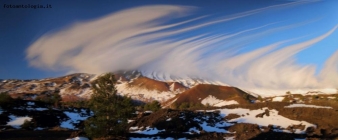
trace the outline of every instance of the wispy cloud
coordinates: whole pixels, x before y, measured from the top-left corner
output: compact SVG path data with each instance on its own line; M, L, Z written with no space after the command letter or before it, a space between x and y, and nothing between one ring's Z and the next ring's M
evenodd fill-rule
M288 46L284 46L291 40L284 40L244 53L238 54L238 50L245 48L250 43L257 39L282 30L298 27L307 23L298 23L275 27L279 22L259 26L232 33L213 34L209 31L199 32L199 29L206 29L211 26L232 21L276 9L282 9L307 3L311 1L297 1L284 4L276 5L217 18L206 15L194 16L195 7L165 5L145 6L125 10L94 20L74 24L59 31L44 35L31 45L27 50L27 59L32 66L45 69L60 70L67 70L73 72L101 73L111 71L137 69L148 72L164 73L164 76L169 74L178 77L192 76L212 79L224 82L231 85L244 87L289 88L314 87L323 87L323 83L337 87L331 75L338 77L337 71L338 51L327 61L320 78L315 76L315 67L311 65L300 65L295 62L294 55L312 45L324 39L335 31L337 26L322 35L306 41ZM239 42L234 45L226 45L235 40ZM172 18L179 22L173 23Z

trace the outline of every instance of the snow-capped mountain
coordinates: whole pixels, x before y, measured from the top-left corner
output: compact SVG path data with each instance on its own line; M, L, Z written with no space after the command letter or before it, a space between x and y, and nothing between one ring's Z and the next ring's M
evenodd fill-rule
M197 78L179 78L163 74L155 73L149 73L137 71L117 71L119 72L114 72L117 82L116 86L119 94L129 96L136 100L147 102L155 100L159 101L168 105L175 102L183 103L185 100L190 101L187 95L196 97L198 92L198 98L192 99L195 103L196 100L202 104L217 105L218 103L223 104L232 100L227 98L221 94L236 95L248 94L252 98L260 96L265 97L281 96L286 94L287 91L289 91L293 94L333 94L337 93L337 89L331 89L315 90L311 89L299 90L278 90L279 91L271 90L245 90L229 86L225 83ZM18 80L12 79L0 81L0 93L6 92L14 96L19 96L25 98L34 98L39 95L54 93L58 93L62 96L70 95L82 98L89 98L92 93L91 88L91 82L95 80L99 75L81 73L77 73L55 78L49 78L37 80ZM215 89L219 89L219 92L210 93ZM233 103L238 102L244 102L240 100L233 100Z
M75 74L73 74L61 77L53 78L49 78L37 80L17 80L13 79L9 80L2 80L0 83L0 93L5 92L19 96L32 96L36 95L41 94L55 93L56 92L62 95L67 95L73 94L78 96L82 98L86 98L90 96L91 93L90 88L91 84L89 83L94 79L95 75L91 74L79 73Z

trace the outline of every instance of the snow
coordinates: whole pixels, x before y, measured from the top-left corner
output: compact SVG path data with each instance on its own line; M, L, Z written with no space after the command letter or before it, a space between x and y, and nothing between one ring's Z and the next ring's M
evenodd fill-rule
M292 104L288 106L285 106L285 108L289 108L302 107L317 108L323 108L332 109L332 107L322 106L311 105L301 104Z
M174 91L174 87L175 89L174 85L176 84L172 83L170 86L170 90L173 91Z
M175 77L167 73L161 73L145 71L141 71L142 75L149 78L160 81L169 82L176 82L181 84L186 87L191 88L199 84L211 84L215 85L228 86L228 85L222 82L213 80L198 78L189 77L187 76Z
M172 119L173 118L169 118L165 121L171 121Z
M289 133L302 134L306 134L305 131L303 131L299 129L293 129L294 132L288 131L290 130L282 129L273 129L274 132L280 132L285 133Z
M235 136L231 137L224 137L224 140L236 140L235 137Z
M46 128L38 127L33 130L44 130Z
M153 113L153 111L144 111L144 113Z
M26 108L26 110L31 110L40 111L49 110L46 108L32 108L28 107L30 108Z
M67 120L67 121L62 122L60 126L60 127L70 129L75 129L75 126L73 125L71 120Z
M231 101L223 101L212 106L220 107L228 105L236 104L240 104L238 102L234 100L229 100Z
M142 127L140 128L137 126L133 127L130 127L129 130L138 130L144 128Z
M227 133L231 133L220 127L226 127L234 125L232 123L228 123L224 121L220 121L215 124L213 124L209 125L206 120L210 119L209 118L209 116L206 116L202 118L194 118L194 121L200 122L199 124L202 129L207 132L212 132ZM192 128L188 131L192 130L197 131L199 134L199 131L197 130L194 129L196 128ZM192 133L187 132L190 134Z
M336 99L336 97L326 97L329 99Z
M227 101L218 99L214 96L210 95L208 96L201 101L202 104L205 105L210 104L208 105L218 107L234 104L238 104L238 102L234 100Z
M91 116L80 116L80 114L78 113L71 112L65 111L64 114L66 114L70 119L66 121L62 122L60 126L63 128L71 129L75 129L75 125L74 127L73 123L77 123L81 120L85 120L89 117Z
M133 137L128 138L131 140L188 140L185 138L175 138L169 137L165 138L159 137L151 137L143 138Z
M36 104L33 102L26 102L28 103L26 104L31 106Z
M212 106L223 101L224 100L220 100L215 97L211 95L208 96L201 101L201 102L203 105L207 105L208 104Z
M169 103L168 103L161 108L166 108L175 102L178 98L176 98L173 100Z
M257 94L255 95L259 95L264 98L267 97L281 96L286 95L286 92L289 91L292 93L290 94L295 94L310 95L327 94L336 94L338 91L337 89L331 88L324 88L322 89L243 89L241 90L250 91L250 95ZM254 93L252 94L251 93Z
M204 122L201 124L200 125L204 131L208 132L212 132L225 133L230 133L224 129L221 129L215 126L213 127L214 126L210 126L206 123L208 122Z
M156 128L150 128L149 126L144 130L139 130L131 132L132 133L137 133L141 134L150 135L158 134L158 133L166 130L159 130ZM135 130L135 128L131 129L132 128L131 126L130 130Z
M272 100L272 101L276 102L280 102L286 97L274 97Z
M65 140L90 140L88 138L84 137L76 137L74 138L69 138Z
M195 127L191 128L190 128L188 132L185 133L192 134L194 134L191 132L194 132L200 134L200 131L196 129L198 128Z
M266 107L265 108L254 110L245 109L241 108L231 109L217 109L220 111L220 115L223 117L224 117L228 114L234 113L233 114L243 115L244 114L245 115L228 121L231 122L244 123L248 123L257 124L261 126L267 126L271 124L278 126L279 126L282 128L286 128L289 126L303 124L301 125L305 125L305 131L307 127L316 127L316 125L309 123L305 121L298 121L289 119L282 116L278 114L278 111L274 109L270 110L269 109L270 115L268 116L264 115L263 118L257 117L256 116L257 114L265 112L263 111L269 108ZM210 110L213 111L215 110ZM246 114L248 113L249 115Z
M90 98L90 97L93 92L90 88L84 88L86 89L82 89L77 96L84 98Z
M165 101L174 97L180 92L178 91L166 91L162 92L155 90L149 90L137 87L128 87L128 83L122 83L116 85L117 90L120 95L129 96L134 99L137 99L143 101L149 101L149 99L154 100L161 101Z
M7 124L8 125L9 125L15 128L19 129L21 127L19 126L23 124L25 120L31 121L32 118L30 117L25 116L27 117L19 117L12 115L11 115L9 116L10 120Z

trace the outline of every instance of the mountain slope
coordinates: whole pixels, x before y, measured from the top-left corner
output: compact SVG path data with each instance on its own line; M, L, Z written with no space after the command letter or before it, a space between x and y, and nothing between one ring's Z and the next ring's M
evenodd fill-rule
M171 103L175 103L176 105L180 105L183 103L191 103L207 105L216 106L220 106L232 104L243 104L250 103L250 101L256 99L255 97L239 89L234 87L204 84L200 84L186 91L171 99L170 98Z
M192 102L206 105L207 104L214 106L219 106L237 103L245 103L249 101L246 96L250 97L250 100L255 99L251 96L260 97L273 97L286 95L286 91L278 91L278 93L273 90L246 90L244 91L234 87L232 87L220 82L194 78L186 78L184 79L156 73L145 74L139 71L119 71L114 73L117 81L116 86L119 94L129 96L136 100L139 100L145 102L149 102L155 100L159 101L167 105L175 102L179 104L186 102ZM77 97L86 99L89 98L92 93L91 88L91 82L96 79L99 75L80 73L76 73L60 77L43 79L37 80L18 80L12 79L0 81L0 92L6 92L10 94L14 97L31 98L44 94L58 93L63 96L70 95L73 97ZM337 93L337 89L322 89L314 90L309 89L307 90L300 90L294 91L290 90L292 94L312 95L313 94L332 94Z

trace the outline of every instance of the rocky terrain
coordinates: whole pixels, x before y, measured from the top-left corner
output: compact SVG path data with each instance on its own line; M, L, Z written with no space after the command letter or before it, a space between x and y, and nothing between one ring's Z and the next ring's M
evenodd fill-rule
M283 95L278 96L262 97L246 91L220 83L193 79L180 80L174 79L166 81L144 76L140 72L132 71L128 72L116 72L117 88L119 95L132 97L137 105L143 104L156 100L162 104L162 109L158 111L152 111L140 109L136 112L134 117L129 119L129 133L125 139L240 139L314 139L338 139L338 131L338 94L310 91L304 94L296 94L288 91ZM91 82L96 79L97 75L79 73L56 78L52 78L37 80L0 80L0 92L12 96L11 102L2 104L0 110L0 137L4 139L36 139L36 135L32 133L49 133L54 132L49 139L62 139L79 136L84 136L80 131L83 127L83 121L92 116L92 112L82 105L91 95ZM53 102L55 98L60 98L60 103ZM48 137L44 135L40 139ZM19 135L14 135L16 131ZM59 133L61 137L57 137Z

